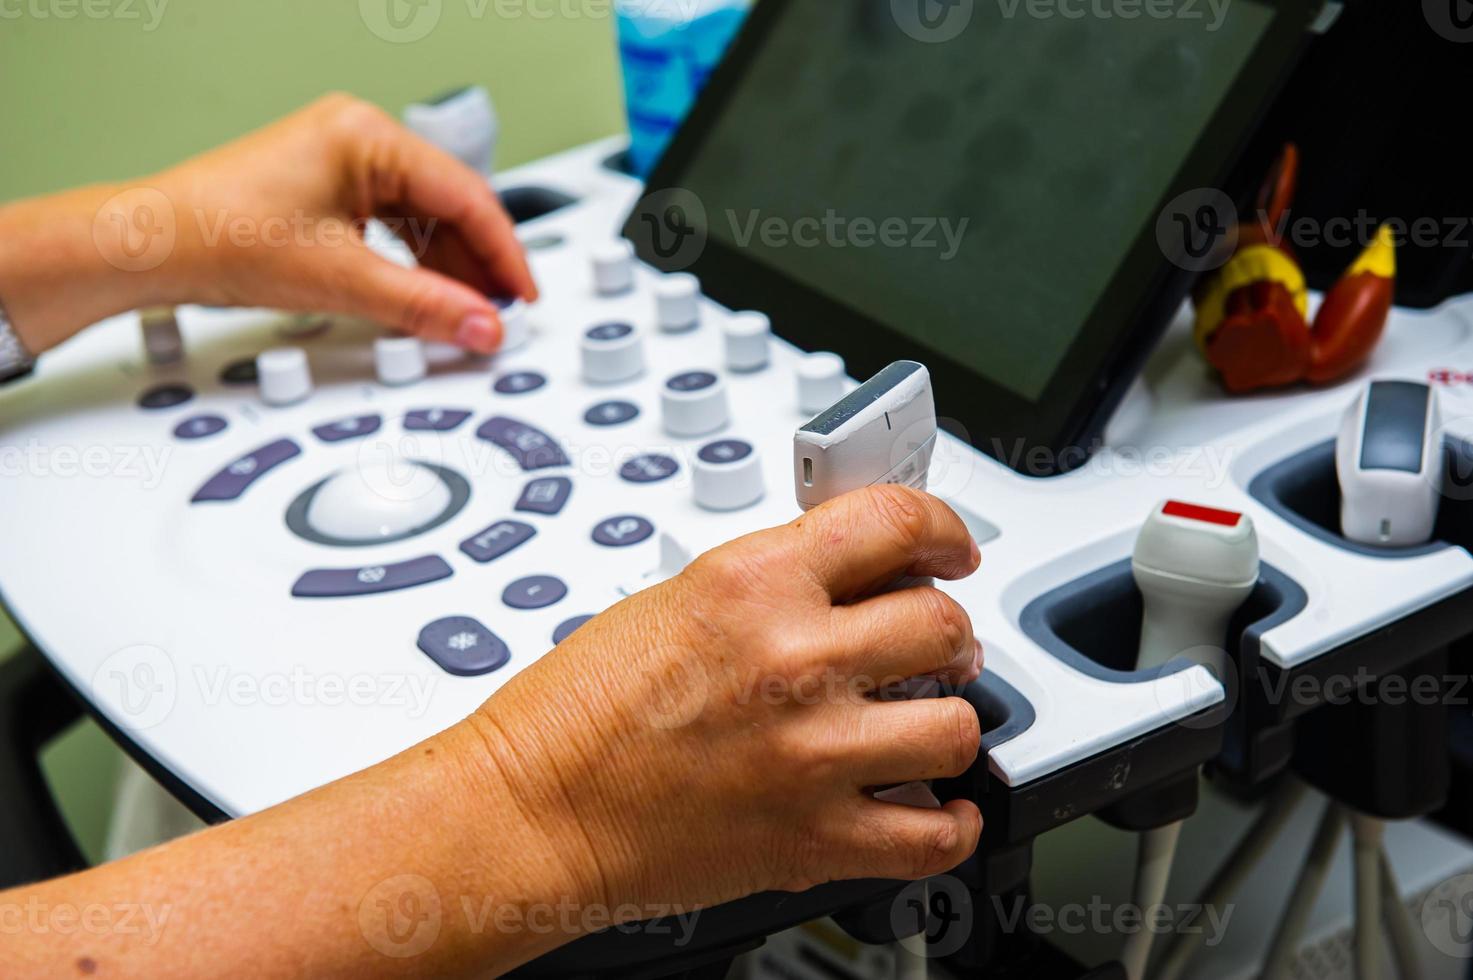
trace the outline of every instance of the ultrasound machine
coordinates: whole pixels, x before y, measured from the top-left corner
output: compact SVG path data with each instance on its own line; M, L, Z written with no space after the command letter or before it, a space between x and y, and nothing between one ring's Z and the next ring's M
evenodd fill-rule
M855 881L747 899L703 912L691 936L657 921L587 937L523 968L525 976L722 977L736 958L814 922L856 958L898 942L942 976L1190 977L1193 950L1173 941L1085 963L1000 918L1001 900L1030 895L1036 841L1091 816L1142 837L1135 894L1158 902L1171 872L1176 830L1198 810L1201 777L1268 808L1211 884L1220 901L1309 786L1355 829L1356 907L1389 891L1374 872L1383 825L1444 809L1454 771L1446 707L1325 702L1331 679L1446 678L1458 641L1473 633L1473 509L1465 485L1472 440L1473 301L1453 297L1423 310L1398 306L1368 367L1345 383L1228 397L1192 347L1188 297L1205 234L1226 234L1259 177L1239 164L1298 64L1340 10L1317 0L1236 0L1212 31L1196 18L1035 18L990 3L930 4L971 18L957 38L898 28L904 3L761 0L648 181L624 172L621 138L583 146L495 175L543 292L537 304L505 304L506 348L489 359L393 335L351 318L195 307L106 321L42 359L33 376L0 390L0 441L53 462L0 481L5 530L0 591L33 649L0 675L6 741L0 781L23 805L0 807L6 840L27 841L18 876L55 873L79 862L35 768L34 749L82 709L204 821L248 815L375 763L453 724L599 612L736 536L789 521L834 491L890 479L926 486L961 514L982 547L982 571L943 587L966 607L988 654L985 674L964 693L982 720L983 750L970 773L929 787L938 799L975 799L987 822L979 854L938 882ZM291 677L303 671L400 683L403 697L221 698L236 674ZM906 461L832 452L834 428L881 418L912 432ZM1354 926L1354 954L1403 962L1404 910ZM809 947L769 976L861 976ZM1314 903L1312 863L1283 919ZM1290 965L1299 938L1286 932L1276 954Z

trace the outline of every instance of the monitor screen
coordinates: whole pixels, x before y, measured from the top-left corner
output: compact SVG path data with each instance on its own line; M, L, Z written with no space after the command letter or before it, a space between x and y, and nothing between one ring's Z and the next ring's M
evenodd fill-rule
M973 436L994 431L1053 446L1080 438L1089 410L1073 404L1119 386L1120 350L1144 324L1144 298L1175 273L1155 237L1163 207L1186 189L1216 187L1299 46L1305 3L1268 0L1128 2L1124 0L761 0L734 52L651 181L651 190L676 188L696 202L708 244L693 265L728 305L760 307L769 300L788 340L830 346L863 371L900 356L925 361L937 376L938 402L964 394L979 406ZM934 14L963 10L966 25L940 35L902 14L910 6ZM632 223L627 230L646 259L661 264Z

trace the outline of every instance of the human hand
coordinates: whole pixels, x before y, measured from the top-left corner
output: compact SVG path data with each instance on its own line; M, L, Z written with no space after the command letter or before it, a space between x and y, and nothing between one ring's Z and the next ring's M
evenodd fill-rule
M524 822L541 827L607 908L664 903L690 908L715 904L764 890L800 890L831 880L864 877L916 879L947 871L974 852L982 826L977 806L963 800L933 811L877 801L867 789L961 774L979 751L980 729L976 711L961 697L882 702L875 692L915 676L937 676L954 691L980 674L982 654L965 609L931 586L874 595L901 575L965 578L979 565L977 548L959 517L933 496L891 485L840 497L783 527L753 534L705 554L673 580L638 594L592 621L491 698L466 724L481 729L489 758L524 808Z
M26 348L39 354L92 322L135 308L184 303L262 307L363 316L404 332L491 354L503 337L497 309L487 296L536 298L537 290L510 218L483 177L404 128L379 108L345 95L330 95L273 125L154 176L119 184L101 185L0 207L0 295ZM376 216L396 231L420 260L417 268L404 268L375 254L362 240L365 222Z
M262 306L360 315L427 339L454 343L481 353L494 353L501 341L501 325L490 295L535 299L537 291L510 218L483 177L406 129L380 109L345 95L330 95L271 126L164 173L158 183L174 199L183 269L191 277L190 292L207 296L217 305ZM404 268L377 255L364 244L360 230L368 218L383 218L419 258L419 268ZM232 236L234 226L259 233Z

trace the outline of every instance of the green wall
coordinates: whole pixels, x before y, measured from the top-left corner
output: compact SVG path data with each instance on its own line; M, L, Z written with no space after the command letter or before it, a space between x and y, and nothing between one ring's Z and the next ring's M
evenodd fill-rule
M609 0L0 0L0 129L0 201L93 181L148 173L276 118L330 89L350 91L397 113L405 103L466 83L480 83L492 92L504 123L500 163L508 166L621 129L621 100ZM408 35L396 35L385 15L396 8L410 23Z
M330 90L350 91L397 114L404 104L466 83L483 84L493 93L503 125L498 164L512 165L622 129L621 96L608 0L0 0L0 201L152 172L274 119ZM105 735L89 722L78 726L47 751L44 761L70 822L90 856L100 853L118 756ZM13 628L0 615L0 657L19 643ZM396 7L408 29L398 35L385 15Z

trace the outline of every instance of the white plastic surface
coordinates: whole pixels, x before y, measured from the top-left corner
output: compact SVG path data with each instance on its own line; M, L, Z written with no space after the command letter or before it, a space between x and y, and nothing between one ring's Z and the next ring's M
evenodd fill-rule
M254 390L220 384L220 368L278 344L282 316L264 311L179 310L188 359L167 368L145 363L135 315L102 323L42 359L34 377L0 390L0 451L22 468L0 481L0 507L11 519L0 555L0 591L27 634L101 714L185 783L232 815L254 811L379 761L460 720L552 646L552 632L565 618L602 611L660 565L662 532L690 554L799 515L787 465L794 430L812 416L798 405L799 349L774 337L769 368L749 373L724 372L727 310L701 299L698 329L662 334L656 316L656 272L639 265L629 293L598 298L588 257L639 197L640 185L600 166L620 145L606 140L507 174L507 183L550 185L582 201L521 228L522 236L554 243L530 252L544 298L528 312L531 339L522 349L482 360L431 347L431 377L406 389L376 383L372 344L381 328L338 318L320 335L295 341L310 348L318 392L288 408L264 409ZM1295 579L1309 595L1305 611L1264 635L1266 658L1283 667L1302 663L1473 584L1473 558L1457 547L1397 560L1356 554L1307 535L1248 496L1248 482L1269 465L1334 437L1352 386L1226 400L1207 376L1181 324L1168 337L1144 379L1157 411L1069 477L1029 480L941 433L931 462L930 491L1000 529L971 580L940 584L966 607L987 650L987 668L1032 703L1034 725L989 752L989 767L1000 782L1018 787L1221 702L1224 692L1201 666L1147 683L1119 684L1082 673L1041 648L1018 627L1022 608L1046 591L1129 556L1139 527L1159 499L1175 497L1251 514L1267 561ZM302 490L356 463L369 444L457 470L472 483L471 503L450 523L411 541L348 551L302 541L284 525L285 510ZM694 502L690 458L713 437L674 438L660 427L660 388L670 375L695 368L720 374L731 405L729 436L752 441L766 462L762 501L734 512L712 512ZM1432 313L1395 312L1372 372L1423 381L1429 370L1473 363L1465 303ZM434 553L451 565L453 577L402 592L340 600L293 600L291 585L307 569L399 562ZM475 615L510 646L512 662L482 678L450 677L415 647L419 629L443 615ZM578 351L585 327L623 319L646 333L648 370L626 385L586 385ZM572 466L527 475L474 431L496 414L524 421L556 437ZM303 449L232 502L190 505L190 495L231 460L284 436ZM536 538L485 566L459 552L459 543L503 518L534 525ZM569 596L543 611L511 611L499 597L513 580L545 573L564 579ZM529 478L567 474L575 484L567 508L556 518L513 510ZM658 533L630 549L603 549L590 543L593 525L614 514L643 514ZM661 484L633 485L617 477L622 461L653 451L679 460L681 471ZM312 427L370 413L383 415L383 429L366 440L322 443ZM138 393L161 382L186 382L198 391L194 401L159 413L136 408ZM452 433L416 432L403 427L408 411L459 407L474 414ZM642 414L627 425L603 429L583 421L588 407L615 398L637 403ZM182 419L218 413L230 426L212 438L182 442L171 434ZM547 385L520 396L494 394L493 380L510 371L539 371ZM1471 396L1450 389L1447 417L1470 414Z

